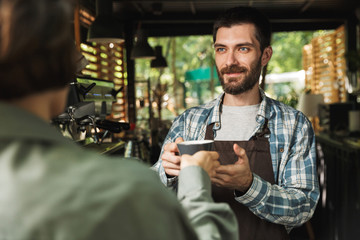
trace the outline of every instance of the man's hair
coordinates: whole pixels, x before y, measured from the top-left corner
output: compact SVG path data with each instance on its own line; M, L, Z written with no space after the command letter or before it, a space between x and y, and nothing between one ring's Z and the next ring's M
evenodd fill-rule
M75 66L74 59L75 44L71 32L71 23L72 5L69 0L0 0L0 100L8 100L20 98L33 94L55 89L59 89L65 86L74 79Z
M256 33L255 34L257 39L260 43L260 48L262 52L266 47L270 46L271 36L271 25L267 17L258 10L254 8L250 7L236 7L229 9L219 16L214 23L213 28L213 38L214 44L216 41L216 35L219 28L224 27L229 28L235 25L246 24L254 24L256 29Z

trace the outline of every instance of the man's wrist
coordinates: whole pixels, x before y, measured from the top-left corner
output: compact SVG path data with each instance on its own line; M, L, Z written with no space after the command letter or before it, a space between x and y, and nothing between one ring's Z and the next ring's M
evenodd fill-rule
M239 196L235 196L236 201L237 201L248 207L252 207L253 208L257 206L259 204L263 203L268 194L268 192L271 188L271 184L255 174L253 174L253 180L252 184L248 190L247 192L243 193L243 195Z
M247 192L251 186L253 181L253 175L251 172L250 177L249 175L247 182L244 184L245 185L235 189L236 196L237 195L239 195L240 196Z

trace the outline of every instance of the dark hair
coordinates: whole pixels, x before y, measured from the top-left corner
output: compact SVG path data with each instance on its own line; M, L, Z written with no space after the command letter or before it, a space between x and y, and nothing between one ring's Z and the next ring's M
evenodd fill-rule
M256 37L260 44L260 48L262 52L266 47L270 46L271 36L271 25L267 17L258 10L254 8L250 7L237 7L229 9L219 16L214 23L213 28L213 40L215 44L216 39L216 35L219 28L224 27L230 27L241 24L248 23L254 24L256 29Z
M75 46L71 31L71 23L72 5L69 0L0 0L0 99L5 100L9 100L18 98L52 89L59 89L65 86L73 80L75 71L74 56Z

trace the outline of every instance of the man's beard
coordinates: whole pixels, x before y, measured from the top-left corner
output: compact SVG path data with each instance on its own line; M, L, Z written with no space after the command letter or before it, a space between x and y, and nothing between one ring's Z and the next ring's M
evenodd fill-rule
M246 92L250 90L254 87L256 83L258 83L261 72L261 62L260 60L251 65L250 71L244 67L233 64L228 67L222 68L220 71L217 67L217 70L220 82L223 88L224 92L233 95L237 95ZM223 77L223 75L227 73L242 73L245 75L238 77L228 78L226 84Z

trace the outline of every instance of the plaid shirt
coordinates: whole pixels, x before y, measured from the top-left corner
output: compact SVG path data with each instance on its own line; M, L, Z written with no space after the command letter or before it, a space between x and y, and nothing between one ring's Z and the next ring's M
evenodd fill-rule
M302 113L286 105L267 97L264 92L260 90L262 99L258 113L256 117L257 125L253 135L261 130L267 117L268 121L268 126L271 133L269 137L270 149L275 180L276 184L272 185L257 175L253 173L253 182L249 190L243 196L236 196L234 193L234 198L240 203L246 206L256 215L271 222L284 225L289 232L292 227L301 225L311 218L314 212L319 196L319 189L316 165L316 159L315 136L310 122ZM224 93L222 93L219 97L208 103L200 106L189 109L175 119L171 128L163 144L174 142L176 138L181 137L185 140L200 140L205 138L206 126L214 122L214 137L216 136L216 132L220 127L220 108ZM162 163L161 156L163 151L163 147L161 153L159 160L153 167L159 174L162 182L169 187L176 186L177 177L167 178Z

